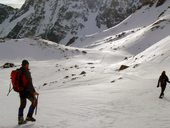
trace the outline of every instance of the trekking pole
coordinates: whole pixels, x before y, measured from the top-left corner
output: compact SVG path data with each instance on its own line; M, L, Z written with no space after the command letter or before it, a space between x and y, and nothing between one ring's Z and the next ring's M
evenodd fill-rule
M9 85L9 90L7 94L8 97L13 88L11 86L11 82Z
M38 102L38 99L39 95L37 95L37 104L35 110L35 115L37 115Z

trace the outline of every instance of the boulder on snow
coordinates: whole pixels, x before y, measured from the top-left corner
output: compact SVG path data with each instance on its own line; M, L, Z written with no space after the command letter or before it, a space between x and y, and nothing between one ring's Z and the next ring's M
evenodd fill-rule
M129 66L123 65L121 65L118 71L121 71L125 69L129 68Z
M121 33L117 35L116 34L116 38L118 38L118 39L123 37L127 34L124 32Z
M158 3L157 1L156 7L158 7L162 5L162 3L163 5L166 0L158 0Z
M83 71L79 74L81 75L85 75L86 73L87 72Z
M46 86L47 84L48 83L44 83L43 86Z
M70 76L65 76L64 79L68 79L69 77Z
M4 68L11 68L16 66L12 63L6 63L1 67Z
M87 52L86 51L82 51L83 54L87 54Z
M71 79L72 81L78 79L78 77L75 77Z
M76 41L77 38L78 40L78 37L72 37L66 45L67 46L68 46L72 44Z
M111 81L111 83L114 83L118 80L122 80L124 78L120 77L119 78Z
M132 67L135 68L139 66L139 64L136 64Z
M77 69L79 69L79 66L77 65L73 66Z
M90 62L86 64L92 65L95 64Z
M0 39L0 43L4 43L5 41L5 39L1 38Z
M115 80L114 80L112 81L111 82L111 83L115 83Z

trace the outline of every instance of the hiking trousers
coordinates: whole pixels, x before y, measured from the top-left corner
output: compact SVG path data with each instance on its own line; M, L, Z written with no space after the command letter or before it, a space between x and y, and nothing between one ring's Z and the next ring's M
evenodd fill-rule
M37 100L35 96L33 95L34 94L28 91L24 91L19 93L20 101L20 105L18 113L18 117L23 117L24 116L23 112L24 114L24 109L25 109L27 102L27 98L31 103L31 104L28 111L27 117L32 117L34 112L35 107L36 109L37 104Z
M166 88L166 85L162 85L161 88L161 92L160 97L164 96L164 92Z

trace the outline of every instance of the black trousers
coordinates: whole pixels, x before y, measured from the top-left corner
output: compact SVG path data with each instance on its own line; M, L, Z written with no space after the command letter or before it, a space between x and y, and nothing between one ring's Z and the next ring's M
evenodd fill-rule
M23 117L24 116L23 112L24 114L24 109L25 109L27 102L27 98L31 103L31 104L29 108L29 110L27 116L28 117L32 117L34 112L34 110L37 105L37 100L35 96L33 95L34 94L28 91L24 91L19 93L20 99L20 105L18 113L18 117Z
M166 88L166 85L161 85L161 92L160 97L164 96L164 92Z

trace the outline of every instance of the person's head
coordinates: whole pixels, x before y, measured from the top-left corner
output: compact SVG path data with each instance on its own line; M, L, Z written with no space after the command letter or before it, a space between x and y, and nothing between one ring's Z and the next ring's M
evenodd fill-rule
M163 70L162 75L166 75L166 72L164 71Z
M22 63L22 67L24 67L28 69L29 69L29 62L27 60L23 60Z

